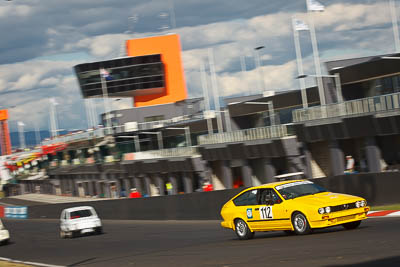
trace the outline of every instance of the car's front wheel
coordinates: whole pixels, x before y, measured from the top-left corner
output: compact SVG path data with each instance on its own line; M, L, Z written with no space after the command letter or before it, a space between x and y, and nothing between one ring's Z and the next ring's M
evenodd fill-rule
M235 219L235 232L239 239L243 240L250 239L254 237L254 232L251 232L246 222L241 219L237 219L236 221Z
M299 235L303 235L311 233L312 230L305 215L304 214L300 212L297 212L293 214L292 219L292 223L294 230L295 233Z
M361 223L360 219L359 221L356 221L343 224L343 227L348 230L354 229L358 227Z

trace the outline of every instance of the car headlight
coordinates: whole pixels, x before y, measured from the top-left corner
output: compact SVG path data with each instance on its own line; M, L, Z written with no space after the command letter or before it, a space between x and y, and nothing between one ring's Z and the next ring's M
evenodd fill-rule
M331 207L325 207L325 213L330 213L331 211Z
M366 205L366 201L363 200L359 202L361 202L361 207L367 206Z
M323 208L319 208L318 211L319 214L321 214L325 213L325 209Z
M361 201L357 201L355 204L357 209L358 208L361 207Z

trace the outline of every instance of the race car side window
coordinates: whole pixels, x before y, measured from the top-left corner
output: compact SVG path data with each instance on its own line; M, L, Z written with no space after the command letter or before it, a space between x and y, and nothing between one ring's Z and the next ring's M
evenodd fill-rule
M260 193L260 200L259 204L264 205L271 205L278 204L282 202L282 200L278 195L273 189L268 188L263 190Z
M257 205L258 203L257 197L258 193L259 190L249 190L240 195L233 200L234 204L237 206L238 206Z

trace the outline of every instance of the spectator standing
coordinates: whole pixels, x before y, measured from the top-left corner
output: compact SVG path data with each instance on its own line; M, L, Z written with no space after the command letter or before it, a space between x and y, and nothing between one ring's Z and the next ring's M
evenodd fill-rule
M139 191L138 192L136 188L131 188L131 191L129 197L132 198L138 198L142 197L141 193Z
M168 195L172 195L173 189L172 183L171 182L167 182L166 184L166 188Z
M355 162L353 157L351 155L347 155L349 156L346 156L346 172L349 173L353 173L354 171Z
M213 191L213 186L210 182L206 181L208 182L205 182L203 186L203 190L204 192Z

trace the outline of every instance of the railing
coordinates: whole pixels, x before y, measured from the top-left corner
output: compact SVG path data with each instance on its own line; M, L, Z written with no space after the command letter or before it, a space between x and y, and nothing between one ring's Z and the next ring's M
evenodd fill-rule
M87 140L91 139L102 138L105 136L105 128L101 128L89 131L79 132L62 136L59 136L52 139L42 141L42 145L49 145L57 143L61 143L75 142L83 140Z
M389 111L400 111L400 93L391 94L366 98L349 101L322 106L318 106L304 109L297 109L293 111L293 121L298 122L331 118L355 115L362 114L375 113Z
M127 153L123 155L122 159L115 157L111 155L107 156L100 160L101 163L108 163L119 162L122 160L138 160L155 159L175 157L193 157L201 155L198 152L196 147L177 147L179 148L174 148L158 150L153 150L138 152ZM95 162L93 158L75 158L70 161L64 160L59 161L55 160L50 163L50 169L54 168L70 166L75 166L83 164L94 164Z
M101 128L93 130L79 132L71 134L56 137L52 139L42 141L42 145L48 145L62 142L66 143L71 142L75 142L83 140L87 140L97 138L101 138L105 137L109 133L124 133L129 129L125 129L125 125L120 125L118 126L114 126L111 131L111 127L105 128ZM154 121L150 122L138 123L137 128L133 131L142 131L166 127L182 122L188 122L192 120L198 120L205 119L203 114L197 114L193 115L185 115L166 120Z
M171 126L181 122L187 122L193 120L201 120L206 118L204 116L201 112L200 114L188 115L184 115L172 118L172 119L163 120L147 122L139 123L137 125L137 129L134 130L136 131L142 131L160 128ZM117 133L118 132L124 132L128 130L128 129L123 128L126 126L123 125L115 127Z
M180 147L176 148L173 148L157 150L152 150L133 153L134 155L134 160L155 159L159 158L180 157L189 157L198 156L199 154L196 147ZM127 159L127 157L124 158Z
M198 141L199 145L216 144L221 143L236 142L240 142L253 140L264 139L271 139L280 138L288 136L294 135L294 132L290 124L284 124L273 126L263 127L248 129L241 130L229 132L219 133L206 135L202 135L198 137Z

